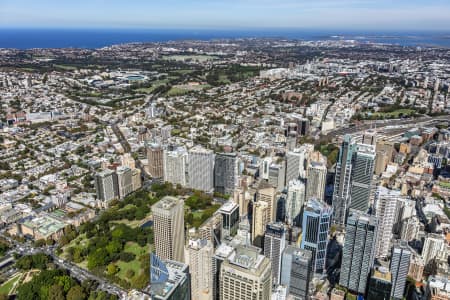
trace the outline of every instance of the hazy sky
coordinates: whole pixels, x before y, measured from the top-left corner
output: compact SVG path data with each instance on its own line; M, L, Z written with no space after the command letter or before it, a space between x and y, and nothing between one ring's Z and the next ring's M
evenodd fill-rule
M0 27L53 27L57 28L70 27L80 28L85 27L112 27L116 28L127 27L160 28L218 28L222 29L249 28L299 28L373 30L404 30L431 29L450 30L450 0L162 0L158 1L152 0L0 0Z

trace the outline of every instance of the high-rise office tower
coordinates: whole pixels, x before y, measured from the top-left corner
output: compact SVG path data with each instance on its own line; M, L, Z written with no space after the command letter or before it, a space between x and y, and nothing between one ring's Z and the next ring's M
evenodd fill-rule
M383 140L378 140L376 146L375 172L376 175L379 175L385 171L388 164L388 163L392 161L392 159L394 151L394 143L389 141Z
M331 224L332 212L332 208L322 201L314 199L310 199L305 206L303 217L302 228L303 230L301 244L301 248L311 251L312 255L312 272L322 274L325 270L326 255L328 243L329 229Z
M159 300L191 300L191 289L189 271L189 266L181 262L169 260L160 259L157 255L151 254L150 259L150 292L152 299Z
M266 188L262 188L258 189L257 193L257 197L256 197L258 202L265 202L268 204L269 210L269 218L270 222L275 222L276 218L276 211L277 207L276 196L276 189L273 187L268 187Z
M213 272L212 263L214 252L213 245L209 241L201 239L192 239L188 241L187 252L188 250L189 269L191 276L191 291L192 299L205 300L213 300Z
M166 196L152 206L154 226L154 235L156 255L163 259L175 260L180 262L184 261L184 245L185 241L184 236L184 212L183 201L177 198Z
M340 225L344 225L347 211L350 201L353 160L354 153L356 150L356 144L350 135L345 135L340 150L338 160L336 166L335 180L332 203L333 205L333 222Z
M179 184L184 187L186 187L188 182L187 177L187 167L188 153L184 147L179 147L172 151L164 150L163 162L164 168L164 181L169 182L175 185Z
M269 172L270 166L272 163L272 158L270 157L266 157L261 160L260 173L260 177L263 179L268 180L269 178Z
M234 236L237 232L239 224L239 206L235 203L231 201L228 201L219 208L218 212L222 217L222 228L221 230L222 238L231 237L229 236Z
M154 143L150 144L148 144L146 148L147 150L147 155L149 170L150 175L154 178L163 178L164 176L164 170L163 157L164 157L163 153L164 151L161 145Z
M121 199L125 197L133 191L132 171L129 167L119 166L116 171L117 177L119 196Z
M196 146L189 150L188 159L188 180L190 188L207 192L213 192L214 188L214 154L212 150L205 149L200 146Z
M392 251L391 262L390 268L392 276L392 286L391 297L395 300L399 300L403 299L405 290L406 280L408 275L410 263L412 256L412 252L405 241L401 241L394 244Z
M290 182L292 180L300 178L306 180L306 175L307 165L310 154L314 151L314 145L308 144L303 144L300 148L296 148L292 151L288 151L286 155L286 182Z
M253 204L252 225L252 238L253 244L259 247L262 247L262 243L266 227L271 221L270 218L270 212L269 207L267 202L258 201Z
M429 234L425 239L424 247L423 248L422 253L422 257L426 266L435 259L436 259L443 256L445 249L445 242L443 236L442 236L438 234Z
M218 192L224 194L232 195L237 184L238 170L238 164L237 155L234 153L219 153L215 155L214 176L214 189Z
M349 213L346 224L346 232L342 259L340 279L340 285L347 288L351 291L363 294L365 293L368 277L374 261L375 255L375 242L377 238L377 220L375 216L368 215L356 210L350 210Z
M370 190L372 186L373 171L374 167L375 155L375 146L363 144L357 144L357 148L355 156L354 163L352 170L351 189L350 203L349 208L359 210L363 212L367 212L369 207Z
M392 276L388 269L383 267L379 267L374 269L370 277L367 295L367 300L390 300L390 295L392 287Z
M300 225L301 213L302 208L305 202L305 185L302 181L298 180L293 180L288 183L288 192L286 202L286 222L290 225Z
M221 264L220 277L220 300L270 300L272 292L272 282L271 265L269 259L260 254L254 247L248 247L238 246L234 255L232 255Z
M288 295L292 296L295 299L307 300L309 295L309 288L312 276L311 268L312 260L312 255L310 251L292 246L287 246L283 252L281 278L281 284L287 287L288 291Z
M325 189L327 170L326 163L319 162L315 161L311 161L311 162L308 166L308 171L306 191L306 200L313 198L317 199L322 200L324 199Z
M376 146L377 142L377 132L374 130L368 130L364 132L362 136L362 144L364 144Z
M309 119L305 118L302 118L298 120L297 125L298 123L297 130L298 134L301 136L305 136L309 134L310 123Z
M213 277L213 300L220 300L220 277L221 267L222 263L230 257L230 256L235 254L235 248L226 242L222 242L217 248L213 257L212 261L213 269L212 273Z
M376 245L376 258L385 258L389 256L391 247L391 241L393 237L393 231L396 218L396 214L398 210L400 204L400 200L403 198L400 191L387 189L387 188L379 186L377 189L375 199L375 214L379 220L378 229L378 237Z
M285 185L285 174L286 172L285 167L285 163L283 162L280 164L272 164L269 168L269 175L268 182L271 186L275 187L278 192L280 192L284 189Z
M266 227L264 238L264 254L271 262L273 284L280 284L280 278L281 264L282 254L286 245L286 232L283 223L269 223Z
M132 169L132 190L135 191L142 187L141 172L141 171L142 170L134 168L136 169Z
M108 169L96 174L95 179L95 184L97 199L103 202L108 202L116 198L119 196L118 192L118 188L117 177L114 171Z

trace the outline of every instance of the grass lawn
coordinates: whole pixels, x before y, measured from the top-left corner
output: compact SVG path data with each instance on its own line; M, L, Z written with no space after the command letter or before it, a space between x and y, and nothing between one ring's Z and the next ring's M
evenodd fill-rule
M168 96L176 96L183 95L189 92L188 90L176 87L172 87L167 93Z
M20 279L22 274L21 273L16 275L15 276L6 282L2 285L0 287L0 294L3 294L8 295L10 292L15 283Z
M116 224L124 224L132 228L136 228L137 227L143 222L145 221L141 220L134 220L130 221L127 219L121 219L123 220L111 221L111 223Z
M217 58L216 56L206 55L169 55L167 56L163 56L163 59L166 60L184 61L191 60L200 62L204 62L209 60L213 60Z
M414 109L400 109L390 112L377 112L372 114L372 115L377 117L394 118L399 118L400 114L404 115L402 116L407 116L412 114L416 112L415 111Z
M119 278L127 280L131 283L131 278L127 277L126 273L129 269L134 271L136 277L144 270L139 261L139 257L142 255L149 255L149 250L150 250L148 246L142 247L136 243L132 242L128 242L124 247L124 251L132 253L136 255L136 257L133 261L129 262L117 261L115 263L120 269L117 275Z
M76 70L77 68L73 66L63 65L55 64L54 66L55 68L59 68L65 70Z

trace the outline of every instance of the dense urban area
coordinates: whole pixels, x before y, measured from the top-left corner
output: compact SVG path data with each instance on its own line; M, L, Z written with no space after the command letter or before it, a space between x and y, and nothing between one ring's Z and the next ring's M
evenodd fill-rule
M350 40L312 41L256 38L121 44L97 49L0 49L0 299L91 300L123 299L220 300L274 300L415 299L450 300L450 49L433 47L408 47Z

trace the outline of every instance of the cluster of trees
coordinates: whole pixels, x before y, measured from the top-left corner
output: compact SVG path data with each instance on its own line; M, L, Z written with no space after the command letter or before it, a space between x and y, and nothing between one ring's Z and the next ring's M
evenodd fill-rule
M192 195L186 199L185 204L187 206L191 209L185 213L185 220L188 225L198 228L202 224L210 217L211 217L216 210L220 207L220 204L212 204L213 197L212 196L200 191L194 191ZM191 211L198 211L195 215Z
M112 207L103 213L97 220L83 224L79 228L78 232L73 228L69 228L60 241L61 246L69 243L79 235L84 234L89 241L85 244L77 244L66 249L67 258L77 263L87 260L87 267L95 274L99 276L106 276L113 281L126 288L132 287L137 288L143 288L148 283L149 271L144 271L139 274L128 274L129 281L119 278L117 274L119 270L116 264L117 261L130 262L137 259L141 262L141 266L145 265L149 258L147 254L137 258L135 254L125 251L125 245L129 242L133 242L142 247L147 246L153 242L153 229L150 227L140 227L134 228L122 223L114 223L117 221L126 219L130 221L144 219L150 211L150 206L155 203L157 199L150 197L146 191L141 190L126 197L123 201L112 203Z
M38 269L42 270L47 269L48 266L52 261L51 257L47 256L46 254L40 253L39 254L22 256L16 262L16 267L22 270Z
M86 281L80 284L63 270L42 270L38 275L34 276L32 280L21 285L18 289L17 299L20 300L36 299L49 300L114 300L119 299L114 295L110 295L103 291L95 291L98 285L94 282L90 281Z
M174 186L174 185L168 182L164 182L166 183L158 184L153 184L150 190L154 193L156 198L159 199L165 196L172 196L187 195L189 191L189 190L184 188L180 185L178 185Z
M322 155L326 156L327 158L327 162L328 166L331 166L335 164L337 160L339 153L339 147L331 143L327 143L329 144L318 144L320 145L316 146L316 150L320 151Z
M226 68L219 68L211 70L206 77L207 83L213 86L219 86L225 83L230 82L236 82L244 80L248 78L253 77L259 75L260 68L256 67L246 66L242 66L236 64ZM221 77L226 79L221 81Z
M7 242L0 240L0 257L4 256L9 249L9 246Z

